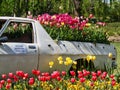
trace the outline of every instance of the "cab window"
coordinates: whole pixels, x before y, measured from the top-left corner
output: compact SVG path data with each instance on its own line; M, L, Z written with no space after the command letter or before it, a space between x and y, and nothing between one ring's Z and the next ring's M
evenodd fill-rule
M13 42L28 43L33 43L34 42L33 39L33 32L32 34L33 30L32 23L25 23L21 22L23 23L19 22L10 22L6 29L2 35L4 37L5 35L8 39L7 42Z

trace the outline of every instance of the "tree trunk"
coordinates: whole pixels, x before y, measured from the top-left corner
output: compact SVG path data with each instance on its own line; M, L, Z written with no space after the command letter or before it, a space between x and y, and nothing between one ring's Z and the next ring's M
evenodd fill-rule
M82 17L82 7L81 9L82 5L82 2L84 1L80 0L73 0L74 5L75 9L75 14L80 17L81 15Z

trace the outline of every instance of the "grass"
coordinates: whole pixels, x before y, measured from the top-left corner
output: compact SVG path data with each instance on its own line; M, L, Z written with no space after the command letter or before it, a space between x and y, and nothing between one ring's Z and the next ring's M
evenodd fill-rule
M114 22L110 23L106 23L108 24L104 27L103 27L105 31L107 31L109 36L120 35L120 22Z
M117 43L111 43L116 47L117 53L117 64L119 68L120 66L120 42L115 42Z

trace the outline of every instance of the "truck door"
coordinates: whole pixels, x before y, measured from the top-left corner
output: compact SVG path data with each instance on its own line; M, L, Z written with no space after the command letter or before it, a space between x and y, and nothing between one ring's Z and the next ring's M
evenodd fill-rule
M23 70L25 72L31 72L32 69L36 69L37 68L38 60L38 47L34 40L36 39L33 38L35 33L34 32L32 29L33 29L32 23L28 23L24 22L25 23L11 21L5 29L0 38L0 74L5 73L18 71L16 70Z

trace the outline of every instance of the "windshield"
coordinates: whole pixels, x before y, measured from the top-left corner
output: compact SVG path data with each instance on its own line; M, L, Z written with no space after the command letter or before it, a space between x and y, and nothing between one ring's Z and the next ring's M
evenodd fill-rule
M7 21L5 20L0 20L0 31L2 27L5 23Z

